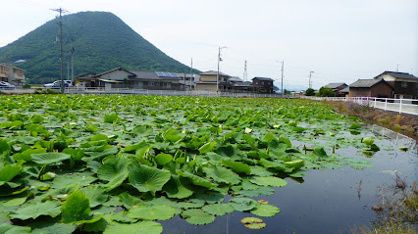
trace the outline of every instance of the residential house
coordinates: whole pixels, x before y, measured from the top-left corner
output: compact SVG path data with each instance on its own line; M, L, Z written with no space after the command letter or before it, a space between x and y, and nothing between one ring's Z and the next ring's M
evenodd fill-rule
M22 85L25 81L25 77L24 70L13 65L7 64L0 64L0 81L5 81L15 85Z
M393 97L393 90L392 86L387 83L384 79L360 79L355 82L349 85L349 97L372 97L385 98L389 98Z
M259 93L273 93L273 84L274 80L270 78L262 77L254 77L252 80L253 91Z
M411 74L403 72L386 71L373 78L376 79L381 79L385 80L388 84L392 86L394 93L394 98L414 99L418 99L418 78Z
M177 73L163 72L135 71L131 71L120 67L98 74L90 74L77 77L76 82L76 86L87 87L98 87L107 89L116 88L142 89L157 90L189 90L194 85L191 80L194 80L194 76Z
M217 81L218 76L218 72L216 71L209 71L201 73L198 81L196 81L195 90L200 91L213 91L211 92L223 91L227 90L228 83L227 83L230 77L230 76L224 73L220 72L219 75L219 81Z
M252 82L248 81L243 81L241 78L237 77L233 77L231 76L226 83L225 90L225 91L230 92L251 92L253 89Z
M344 89L348 88L348 85L345 83L330 83L324 86L324 87L332 89L335 93L337 97L342 97L346 96L346 93L341 91L347 91Z

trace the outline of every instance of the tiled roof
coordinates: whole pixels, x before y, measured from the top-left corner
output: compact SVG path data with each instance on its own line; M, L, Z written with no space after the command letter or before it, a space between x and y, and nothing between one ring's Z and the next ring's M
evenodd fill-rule
M382 79L360 79L349 85L349 87L362 88L368 88L373 86L378 83L382 81Z
M251 80L256 80L254 79L260 80L271 81L275 81L273 79L265 77L255 77Z
M325 86L325 87L333 89L335 89L341 86L346 85L345 83L330 83L326 85Z
M384 72L374 78L377 78L383 75L390 75L396 78L409 79L418 79L418 78L411 74L404 72L387 71L384 71Z

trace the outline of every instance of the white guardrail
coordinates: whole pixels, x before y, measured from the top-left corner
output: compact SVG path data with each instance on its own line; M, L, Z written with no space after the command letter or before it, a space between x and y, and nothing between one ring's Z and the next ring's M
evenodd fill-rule
M322 101L337 101L352 102L361 105L383 110L385 111L389 111L414 115L418 115L418 99L400 99L386 98L364 97L309 97L305 96L301 98Z

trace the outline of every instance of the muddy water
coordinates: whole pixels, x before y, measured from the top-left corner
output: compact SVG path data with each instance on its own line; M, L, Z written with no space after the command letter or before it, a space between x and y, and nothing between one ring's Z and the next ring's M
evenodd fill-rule
M240 224L241 219L252 214L238 212L222 217L218 217L213 224L202 226L193 226L178 218L173 219L164 223L164 233L197 233L201 234L224 233L310 233L348 233L359 226L370 226L371 222L375 220L376 216L371 207L379 202L379 188L395 186L394 175L395 171L402 178L406 179L407 184L418 180L418 155L415 143L397 135L382 139L376 143L382 148L370 160L372 167L362 170L358 170L347 167L333 170L320 170L308 172L304 178L304 182L300 183L288 179L289 185L283 188L278 188L276 193L272 196L260 197L279 207L282 211L273 218L263 218L267 225L265 229L254 231L247 229ZM363 157L357 149L349 147L336 152L341 155L358 158ZM405 152L399 150L399 146L408 146L409 150Z

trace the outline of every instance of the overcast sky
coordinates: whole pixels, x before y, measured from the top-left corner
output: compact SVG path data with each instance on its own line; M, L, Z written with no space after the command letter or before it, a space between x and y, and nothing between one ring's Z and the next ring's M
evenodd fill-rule
M280 61L285 60L285 87L294 85L307 86L309 71L314 70L313 81L314 88L330 82L352 82L359 78L370 78L385 70L400 70L418 75L418 0L223 0L87 0L2 0L0 19L2 32L0 36L0 47L8 44L55 17L56 13L49 10L60 6L72 13L83 11L110 11L118 16L137 32L170 56L188 65L193 57L195 68L202 70L216 70L217 54L217 45L228 46L223 52L222 72L243 77L244 61L248 59L248 77L265 76L280 80Z

